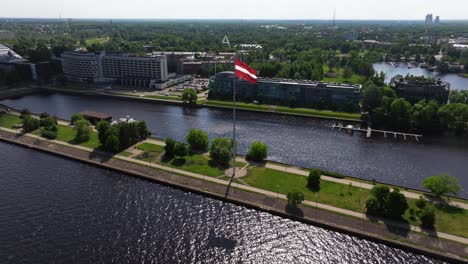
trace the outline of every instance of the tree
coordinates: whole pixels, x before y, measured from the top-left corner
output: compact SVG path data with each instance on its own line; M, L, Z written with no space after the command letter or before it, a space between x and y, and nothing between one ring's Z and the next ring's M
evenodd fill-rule
M55 133L58 129L57 128L58 123L56 118L48 116L44 118L41 118L40 121L40 126L44 127L45 129L46 130L51 131L55 131Z
M231 140L226 138L217 138L212 141L210 149L210 155L213 160L214 161L218 164L222 166L228 166L231 158Z
M371 191L371 196L366 202L366 209L368 214L378 216L387 217L395 219L400 219L405 212L408 208L408 204L406 199L403 194L400 193L399 189L396 189L391 192L387 186L375 186Z
M453 131L458 134L462 134L466 130L467 126L468 118L468 105L459 103L449 103L451 104L440 106L438 113L439 119L443 127L447 128L448 130Z
M182 101L185 103L187 103L192 104L197 102L198 98L198 96L195 90L191 88L188 88L183 91L182 97Z
M78 113L75 114L74 113L71 117L71 123L72 125L77 121L85 118L80 114Z
M174 154L177 156L182 157L187 156L188 154L188 146L186 144L182 143L177 143L175 146Z
M209 143L209 138L207 133L202 130L192 129L191 128L186 136L186 139L189 144L191 149L193 150L197 150L204 151L208 149Z
M34 131L38 129L40 125L40 121L37 119L29 115L27 115L22 118L22 127L24 132L28 133Z
M375 86L369 86L364 92L362 102L364 110L368 110L371 114L375 108L381 105L382 95L382 89L379 88Z
M430 206L426 206L420 213L419 217L421 221L421 225L423 228L432 229L434 228L435 222L436 221L435 216L435 212L434 207Z
M144 140L145 139L151 134L149 130L145 121L139 121L137 125L139 138L140 140Z
M177 143L174 139L170 138L167 138L165 141L165 156L169 157L170 158L175 156L175 147Z
M312 169L309 174L307 186L313 190L317 190L320 189L321 171L317 169Z
M108 135L109 135L108 133L111 128L111 126L109 122L102 120L96 124L96 128L98 131L98 136L99 140L102 145L105 145L106 140Z
M300 192L294 191L295 192L290 192L287 194L288 204L288 205L292 207L296 207L304 201L304 194Z
M394 219L399 219L405 212L409 207L406 199L404 195L400 193L401 192L397 189L396 188L393 192L389 193L387 200L387 216Z
M266 144L262 142L256 141L256 142L251 143L249 151L247 155L247 159L254 161L261 162L265 160L267 158L268 154L268 148Z
M82 119L84 120L79 120L75 122L74 127L74 128L76 132L75 138L74 140L79 143L88 141L90 138L92 130L91 125L89 122L89 121Z
M391 111L390 113L392 121L393 127L397 129L398 130L407 130L410 128L411 120L412 107L410 103L404 99L402 98L397 98L392 102L391 107Z
M49 130L47 130L43 128L41 130L41 136L48 139L52 140L57 138L57 132Z
M462 188L461 186L456 178L447 174L442 174L435 176L429 177L423 180L423 185L426 189L430 190L433 194L439 197L443 195L450 194L457 195L460 190L461 192Z
M104 149L109 152L114 153L116 153L120 151L120 147L119 138L117 134L111 132L106 139L104 146ZM113 130L112 128L111 130Z
M343 78L347 79L351 78L353 74L352 70L348 67L346 67L345 69L344 67L343 74Z

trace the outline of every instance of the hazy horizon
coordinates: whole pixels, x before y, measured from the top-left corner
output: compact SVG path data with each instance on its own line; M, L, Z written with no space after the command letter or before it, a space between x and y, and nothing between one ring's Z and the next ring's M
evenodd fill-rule
M47 18L104 19L121 19L184 20L321 20L331 20L336 9L336 20L394 20L398 21L413 20L424 20L426 13L441 17L441 20L468 20L468 15L465 11L468 7L466 0L448 0L449 4L441 5L439 0L395 0L391 1L377 0L332 0L328 1L306 0L282 0L274 2L263 0L252 1L244 0L225 2L213 0L201 0L197 1L179 0L166 1L144 0L102 0L98 1L86 0L77 1L57 0L17 0L3 3L0 12L0 18Z

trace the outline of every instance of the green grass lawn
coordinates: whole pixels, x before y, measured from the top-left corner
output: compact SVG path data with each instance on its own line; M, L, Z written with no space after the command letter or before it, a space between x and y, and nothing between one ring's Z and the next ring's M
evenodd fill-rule
M321 110L305 108L292 108L284 106L276 106L276 109L269 105L262 105L252 104L240 102L236 102L236 107L240 109L256 110L263 111L272 111L282 113L297 114L314 116L332 118L338 118L347 119L360 120L360 113L354 113L338 112L327 110ZM207 100L206 105L226 107L232 108L232 102L227 101Z
M109 37L105 37L103 38L90 38L85 40L87 45L98 44L104 44L111 40L110 39Z
M173 96L156 95L147 95L143 97L148 98L150 98L164 100L168 100L181 101L181 97Z
M362 116L358 113L354 113L338 112L327 110L320 110L304 108L292 108L281 106L277 107L277 112L288 113L296 114L300 114L316 116L334 118L340 118L347 119L360 120L360 116Z
M224 170L215 164L212 163L208 158L201 154L194 154L183 157L177 157L168 161L160 161L159 164L183 170L212 177L216 177L220 176L224 174Z
M58 129L57 138L56 140L63 141L72 144L79 145L95 149L99 148L101 144L100 144L98 136L98 132L92 131L90 139L86 142L80 143L78 144L74 139L76 135L76 131L71 127L62 125L58 125Z
M266 190L283 194L293 191L298 191L303 193L306 200L314 201L317 199L318 202L349 210L361 212L365 212L365 203L370 195L370 190L360 188L322 180L320 191L312 191L306 187L307 181L307 177L297 175L265 168L255 167L249 169L248 175L241 179L251 186ZM448 233L464 237L468 237L468 210L465 210L452 207L448 207L436 206L436 230L442 232ZM403 218L413 225L420 225L419 220L410 218L408 209ZM415 200L407 199L410 207L415 208Z
M158 162L161 155L164 151L164 147L159 145L148 143L144 142L146 143L139 144L136 148L145 152L141 154L136 156L135 158L141 160L149 162Z
M337 77L330 78L332 77L325 77L321 80L324 82L344 83L362 84L364 83L366 78L365 77L360 75L354 74L349 78L345 78L343 77L343 73L344 69L342 68L334 68L334 71L337 76ZM328 67L324 67L324 73L328 72Z
M293 191L299 191L304 194L306 200L315 201L317 198L317 201L323 203L350 210L362 212L364 211L364 204L369 194L369 190L364 189L360 192L360 188L326 181L321 181L321 187L319 192L312 191L306 187L307 183L307 177L294 174L261 167L250 168L246 177L242 179L251 186L267 190L284 194Z
M133 155L133 153L127 151L123 151L119 153L118 154L118 155L125 156L125 157L129 157Z
M459 76L464 78L468 78L468 73L463 73L459 74Z
M23 122L22 121L19 116L14 115L6 113L0 115L0 127L3 127L11 129L17 125L19 125Z

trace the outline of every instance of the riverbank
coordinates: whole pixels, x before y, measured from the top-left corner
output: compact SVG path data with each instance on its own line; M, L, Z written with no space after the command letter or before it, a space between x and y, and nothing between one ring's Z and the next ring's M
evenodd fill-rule
M360 118L360 114L356 113L334 112L336 111L310 109L306 108L292 108L283 106L269 105L260 105L238 102L235 108L242 111L266 113L277 115L296 116L340 121L361 122ZM48 87L43 87L44 91L74 94L93 95L140 101L161 103L166 104L183 106L184 105L182 101L171 97L157 96L141 96L109 91L101 91L92 89L82 90ZM203 107L221 109L232 109L232 102L225 101L211 100L201 100L191 107Z
M299 216L286 210L285 195L270 191L260 191L255 188L236 183L226 201L234 202L242 205L249 206L294 219L327 227L362 237L366 237L369 230L380 230L370 236L374 239L385 236L384 240L389 239L388 244L395 240L408 240L402 244L413 243L429 248L441 250L439 245L449 243L442 250L456 254L460 254L465 249L463 245L441 239L436 239L430 236L417 234L403 228L390 228L384 225L370 222L359 214L354 217L345 216L348 212L342 209L342 213L332 212L334 208L321 203L305 202L305 206L301 206L302 211ZM31 147L75 159L100 165L104 164L108 167L132 174L137 170L139 177L143 169L145 179L149 175L164 184L168 179L178 178L176 186L185 188L187 190L196 190L223 199L226 188L226 181L221 178L205 176L153 163L149 161L141 161L129 158L124 155L119 155L112 157L96 149L92 149L82 146L72 146L64 142L49 141L34 135L15 135L15 132L2 130L1 137L8 141L23 143ZM256 199L246 201L242 200L250 195L254 195ZM361 232L354 233L357 227L362 227ZM434 254L422 251L417 251L429 255ZM318 213L317 208L325 209ZM330 221L335 225L327 226ZM393 233L387 230L399 230ZM241 195L231 197L235 193ZM169 171L171 176L166 175ZM181 182L183 186L178 186ZM327 216L323 220L322 216ZM192 183L187 184L188 180ZM451 252L454 248L458 249ZM377 240L382 243L386 242Z
M468 78L468 73L463 73L459 74L459 76L464 78Z

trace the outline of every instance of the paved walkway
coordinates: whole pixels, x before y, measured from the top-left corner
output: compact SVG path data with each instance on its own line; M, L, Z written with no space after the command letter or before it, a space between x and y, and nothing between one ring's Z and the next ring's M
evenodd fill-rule
M139 164L153 168L203 180L226 186L229 184L229 181L219 179L170 167L143 161L119 155L115 155L114 158L115 158L133 163ZM311 201L303 201L305 205L313 206L322 209L342 214L358 218L367 219L365 214L349 210ZM236 183L232 183L232 186L239 189L261 194L272 197L275 197L281 199L287 199L286 195L257 188ZM440 232L433 232L433 235L437 236L437 237L459 242L468 245L468 239ZM93 152L96 150L78 145L73 145L63 141L52 140L52 142L63 145L76 148L89 152ZM432 231L423 230L419 227L415 226L410 226L412 231L421 232L430 232ZM39 140L48 141L39 136L30 134L26 134L27 137L31 137ZM2 130L14 133L19 133L20 130L9 129L5 128L0 128ZM404 227L403 225L396 223L393 225L400 225Z

